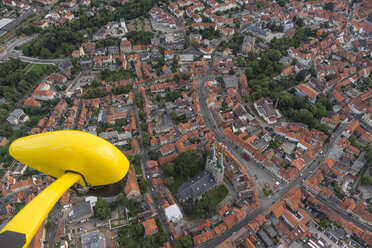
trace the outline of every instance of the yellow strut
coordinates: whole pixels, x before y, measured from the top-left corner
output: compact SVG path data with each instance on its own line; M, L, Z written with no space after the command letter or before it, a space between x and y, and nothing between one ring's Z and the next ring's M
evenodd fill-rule
M17 214L0 232L10 231L24 234L26 237L26 242L22 247L27 247L30 242L41 224L45 219L55 204L63 194L66 191L75 183L82 179L79 174L71 173L70 172L65 174L58 179L49 186L38 195Z

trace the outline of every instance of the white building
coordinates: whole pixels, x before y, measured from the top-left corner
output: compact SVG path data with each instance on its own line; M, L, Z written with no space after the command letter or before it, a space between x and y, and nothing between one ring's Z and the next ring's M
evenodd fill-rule
M19 125L17 124L28 122L26 121L30 120L29 116L25 114L23 110L19 109L16 109L10 113L7 119L8 122L12 125Z
M121 18L120 21L120 25L124 30L125 33L128 33L128 31L124 18Z
M177 223L181 221L183 218L182 212L181 211L177 204L176 203L164 209L167 220L167 222L172 221L173 223Z

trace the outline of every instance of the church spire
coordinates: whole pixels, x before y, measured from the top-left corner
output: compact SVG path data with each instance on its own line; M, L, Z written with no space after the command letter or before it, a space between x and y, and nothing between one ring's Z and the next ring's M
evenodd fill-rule
M223 159L223 153L221 152L218 163L217 168L220 169L224 170Z
M212 161L216 161L217 160L216 155L215 149L216 151L215 146L215 144L213 144L212 153L211 151L210 158L208 158Z

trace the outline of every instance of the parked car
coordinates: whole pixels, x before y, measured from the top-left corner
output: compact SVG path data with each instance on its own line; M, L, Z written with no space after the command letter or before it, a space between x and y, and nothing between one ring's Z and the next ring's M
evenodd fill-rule
M250 160L250 157L246 154L244 153L243 152L242 157L248 161Z

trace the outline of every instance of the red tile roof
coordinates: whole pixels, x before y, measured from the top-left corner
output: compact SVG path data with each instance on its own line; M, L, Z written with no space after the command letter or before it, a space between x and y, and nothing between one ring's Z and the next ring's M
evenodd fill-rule
M127 182L124 189L125 194L127 195L134 191L140 192L140 191L137 180L135 172L133 165L130 165L129 169L128 170Z
M296 88L305 94L312 99L315 99L317 97L318 93L318 92L314 90L314 89L307 85L303 84L299 84Z
M150 218L152 219L148 219L144 221L143 220L143 225L145 233L145 236L149 236L157 232L157 226L154 218Z

